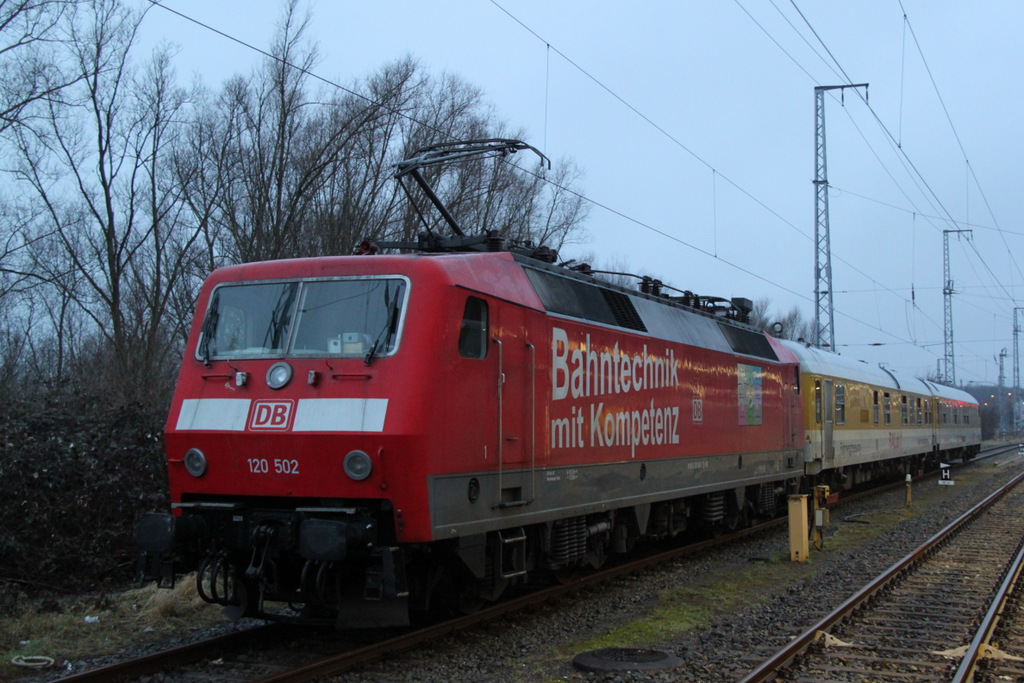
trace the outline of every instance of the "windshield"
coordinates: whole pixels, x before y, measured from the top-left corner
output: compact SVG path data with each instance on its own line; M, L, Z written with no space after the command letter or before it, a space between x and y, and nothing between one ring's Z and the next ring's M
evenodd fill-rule
M204 361L232 358L298 356L362 357L385 356L394 352L398 343L400 323L407 287L405 279L383 277L371 278L237 284L222 285L215 290L203 324L196 357Z

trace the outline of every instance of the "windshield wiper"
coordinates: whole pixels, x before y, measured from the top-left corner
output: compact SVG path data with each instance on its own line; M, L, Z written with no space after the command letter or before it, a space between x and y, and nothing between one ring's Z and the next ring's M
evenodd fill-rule
M291 308L294 301L297 287L292 282L285 285L271 314L270 323L263 339L264 346L271 350L278 349L281 344L284 335L291 321Z
M210 354L209 350L212 338L216 329L219 316L219 290L213 298L201 329L202 340L198 350L202 361L206 366L210 367Z
M397 330L399 314L399 299L398 292L396 292L393 300L388 303L389 295L389 289L387 285L385 287L385 305L389 307L387 318L385 324L371 345L364 359L365 365L370 365L382 340L393 336ZM399 285L399 293L402 288Z

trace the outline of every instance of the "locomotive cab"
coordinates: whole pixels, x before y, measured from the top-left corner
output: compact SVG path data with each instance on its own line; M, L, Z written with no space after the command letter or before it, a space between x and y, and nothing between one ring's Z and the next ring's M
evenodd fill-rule
M229 268L214 274L204 288L165 432L173 513L145 515L137 525L135 538L145 554L139 571L173 581L174 561L199 567L197 580L201 597L229 608L232 613L270 617L268 600L304 604L306 618L342 603L352 594L387 607L385 623L404 622L407 588L401 551L396 546L395 512L381 471L386 453L400 451L407 426L387 415L403 400L382 387L400 385L393 378L409 300L410 278L390 273L335 271L310 274L309 264L287 263Z
M452 508L436 481L477 467L536 465L527 419L537 355L523 341L522 310L541 307L515 260L508 253L486 255L342 257L250 264L217 270L204 285L164 434L173 511L145 515L136 527L136 542L143 551L138 573L172 583L176 568L196 567L200 594L235 615L308 621L322 618L348 628L407 624L410 598L420 607L428 606L438 562L466 574L464 555L476 553L476 539L439 538L434 517ZM530 492L525 486L507 485L481 491L472 515L491 516L492 495L514 509ZM512 282L500 301L485 292L496 282ZM278 606L303 605L297 613Z

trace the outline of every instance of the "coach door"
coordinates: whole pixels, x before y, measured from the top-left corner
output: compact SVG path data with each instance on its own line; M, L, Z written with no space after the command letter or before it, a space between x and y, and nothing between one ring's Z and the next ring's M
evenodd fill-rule
M823 459L825 463L832 463L834 456L834 444L833 440L834 418L834 388L832 379L824 379L824 409L822 434L823 454Z
M815 419L816 425L819 429L819 440L820 450L816 455L823 463L823 467L830 467L834 457L833 431L834 425L834 388L832 379L823 378L815 381Z
M495 445L498 464L499 507L512 507L527 504L533 500L535 491L536 445L535 429L537 349L529 338L523 309L513 306L497 307L491 341L495 366L495 381L498 395L495 437Z

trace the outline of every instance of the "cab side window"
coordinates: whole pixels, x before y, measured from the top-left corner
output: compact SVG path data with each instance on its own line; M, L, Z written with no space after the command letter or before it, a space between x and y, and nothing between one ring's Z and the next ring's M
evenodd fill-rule
M488 305L484 300L471 296L467 298L460 327L458 349L461 356L467 358L482 359L487 356L488 344Z

